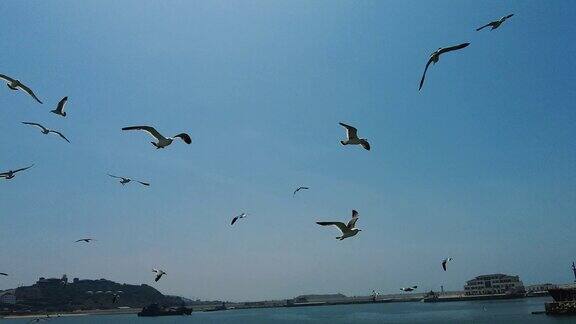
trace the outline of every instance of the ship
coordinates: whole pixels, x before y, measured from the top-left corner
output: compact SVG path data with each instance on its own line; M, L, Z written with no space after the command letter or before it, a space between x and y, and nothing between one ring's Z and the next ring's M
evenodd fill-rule
M146 317L164 316L185 315L191 315L192 311L191 308L182 307L172 308L174 307L169 308L161 306L157 303L153 303L145 307L136 315Z
M551 288L547 290L556 302L572 301L576 301L576 286L572 286L574 287Z

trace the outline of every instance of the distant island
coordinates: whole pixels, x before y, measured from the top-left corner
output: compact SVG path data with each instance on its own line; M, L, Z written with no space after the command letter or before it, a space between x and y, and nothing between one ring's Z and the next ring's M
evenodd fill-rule
M164 295L154 288L145 284L138 285L122 284L104 279L91 280L74 278L70 283L65 274L62 278L40 278L35 284L1 292L0 297L0 315L5 315L17 313L47 313L80 311L84 310L130 308L138 309L153 303L166 306L181 306L193 302L183 297Z

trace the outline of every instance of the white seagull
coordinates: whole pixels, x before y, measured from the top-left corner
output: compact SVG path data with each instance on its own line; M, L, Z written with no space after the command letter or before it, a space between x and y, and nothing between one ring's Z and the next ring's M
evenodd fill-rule
M403 291L406 292L410 292L418 288L416 287L418 286L414 286L410 287L404 287L399 289Z
M450 257L445 259L442 261L442 267L444 271L447 271L447 264L448 262L454 260Z
M493 21L483 26L476 29L476 31L480 31L482 29L486 27L491 26L491 30L497 29L502 23L514 15L515 14L509 14L509 15L501 17L499 20Z
M156 280L156 282L160 280L160 278L164 275L166 275L166 272L162 270L155 269L151 270L156 273L155 282Z
M66 116L66 112L64 110L66 104L68 99L67 95L66 97L62 98L55 109L51 111L53 113L61 116L64 117Z
M155 128L148 126L133 126L129 127L125 127L121 130L141 130L147 132L155 138L159 142L150 142L158 149L163 148L171 144L175 138L180 138L187 144L191 144L191 139L189 135L185 133L178 134L171 138L169 137L167 138L160 134Z
M325 226L332 225L336 226L342 232L342 236L336 237L336 239L342 240L349 237L355 236L362 229L355 228L355 225L359 215L357 211L356 210L352 210L352 217L348 224L345 224L341 222L315 222L319 225Z
M422 88L425 78L427 70L430 64L432 63L434 64L438 62L441 54L453 51L462 49L468 46L471 43L464 43L462 44L445 48L440 48L431 54L429 59L427 63L419 85L419 90Z
M16 173L22 171L26 170L34 166L34 164L31 165L27 167L15 170L11 170L4 172L0 173L0 178L3 178L7 180L10 179L14 178Z
M123 185L124 185L132 181L135 181L145 186L150 186L150 184L148 183L137 180L134 180L130 178L122 177L109 174L107 175L113 178L122 179L118 182Z
M301 190L307 190L311 188L308 187L301 186L297 188L293 193L293 198L295 195L295 194Z
M23 84L18 80L2 74L0 74L0 78L6 81L7 82L7 86L12 90L20 90L24 91L34 98L35 100L41 104L43 104L42 103L30 88Z
M53 133L58 135L63 139L70 143L70 142L61 132L49 129L38 123L28 122L22 122L23 124L28 125L34 126L40 128L42 133L45 134Z
M245 218L248 215L245 213L243 213L239 215L234 217L231 222L231 225L235 225L233 224L239 219Z
M358 138L357 133L357 129L354 127L340 122L339 124L345 128L347 132L347 140L345 141L341 141L342 146L343 145L362 145L363 148L369 151L370 149L370 145L366 139L362 138Z

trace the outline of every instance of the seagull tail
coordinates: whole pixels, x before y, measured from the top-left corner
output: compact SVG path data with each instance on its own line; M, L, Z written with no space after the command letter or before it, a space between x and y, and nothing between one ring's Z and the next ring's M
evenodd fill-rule
M340 141L340 142L342 145L346 145L344 141Z

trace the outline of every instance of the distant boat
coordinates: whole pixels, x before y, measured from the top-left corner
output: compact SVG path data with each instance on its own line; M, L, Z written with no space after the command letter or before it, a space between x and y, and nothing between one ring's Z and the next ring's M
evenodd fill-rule
M156 303L144 307L137 315L139 316L146 317L164 316L185 315L191 315L193 309L184 307L172 308L167 308L163 307Z

